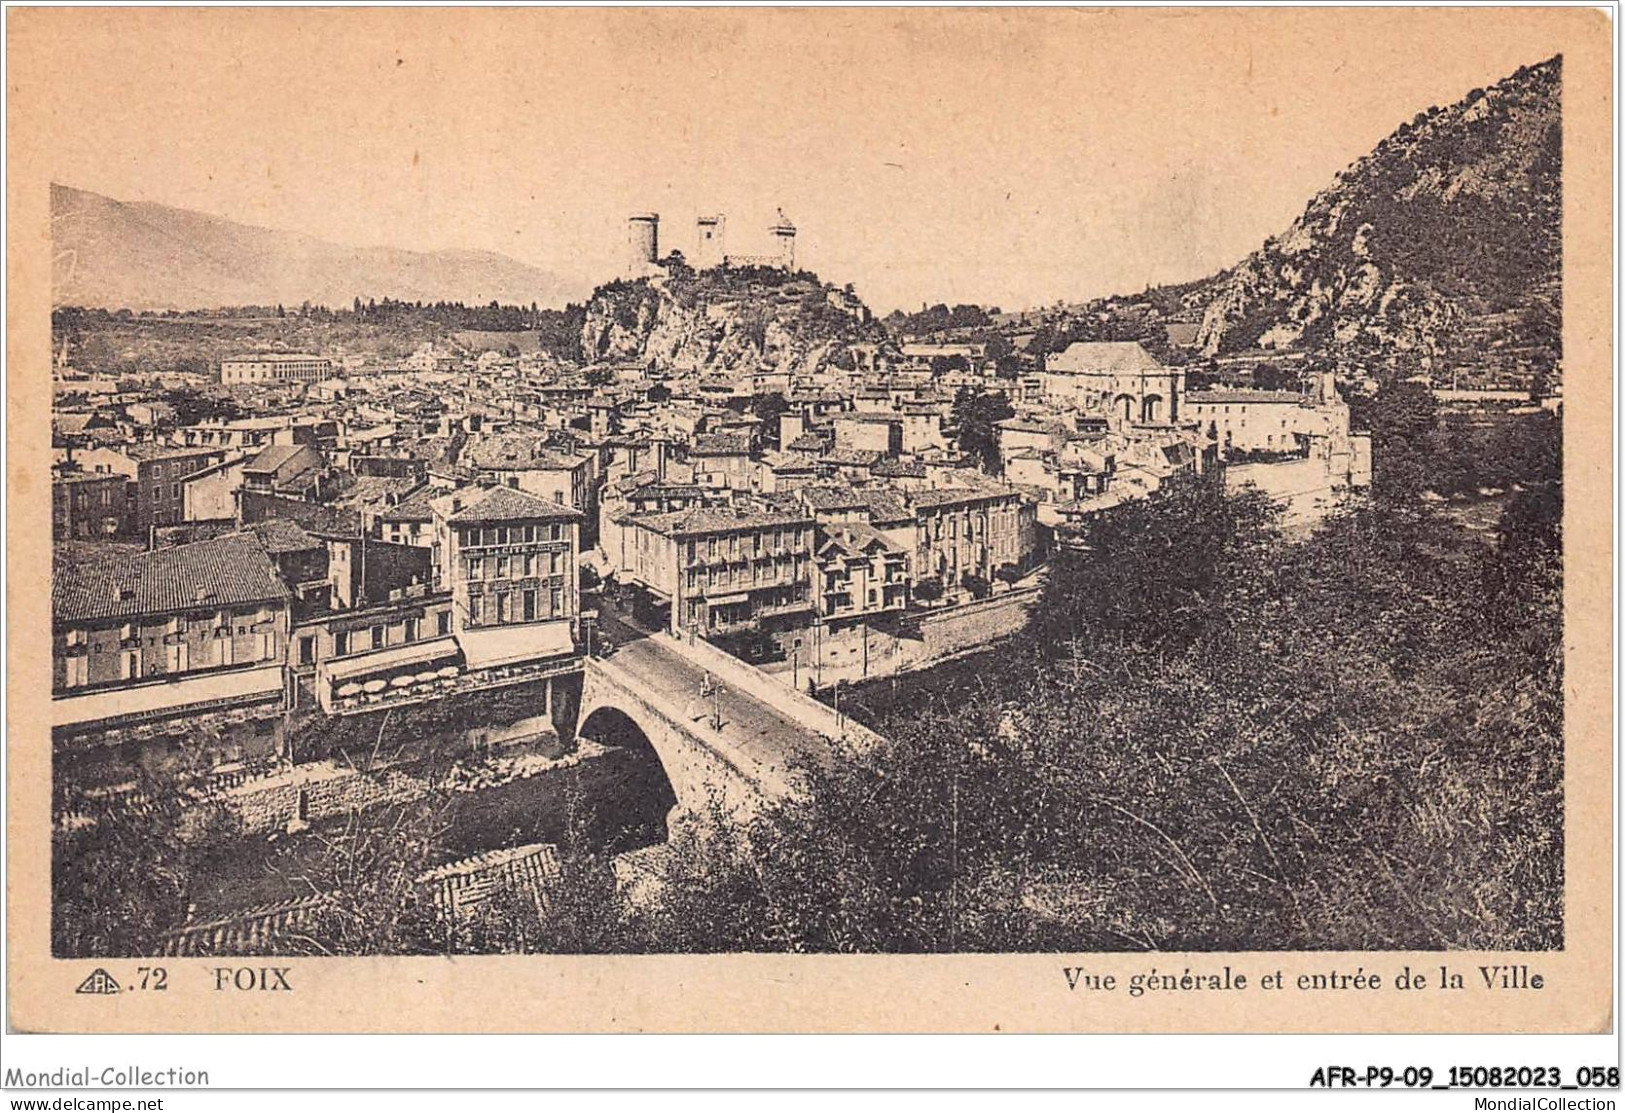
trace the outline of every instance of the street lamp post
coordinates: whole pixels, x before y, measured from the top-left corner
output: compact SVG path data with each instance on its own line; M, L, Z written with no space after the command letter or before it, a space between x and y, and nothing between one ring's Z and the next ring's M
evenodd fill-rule
M822 616L815 614L813 621L815 640L815 659L816 683L819 688L823 688L822 673L822 655L821 651L823 622Z
M791 650L793 677L792 687L799 691L799 646L793 646Z

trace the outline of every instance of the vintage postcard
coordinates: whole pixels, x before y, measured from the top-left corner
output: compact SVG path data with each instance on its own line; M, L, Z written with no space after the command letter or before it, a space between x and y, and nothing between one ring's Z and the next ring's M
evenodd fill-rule
M7 13L7 965L13 1029L50 1032L1598 1032L1612 1023L1612 24L1594 9L30 9Z

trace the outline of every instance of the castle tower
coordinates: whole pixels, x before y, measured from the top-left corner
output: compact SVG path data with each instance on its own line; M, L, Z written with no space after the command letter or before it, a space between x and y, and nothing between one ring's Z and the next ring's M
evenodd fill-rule
M698 216L696 222L695 256L692 265L697 269L704 269L716 267L722 263L725 253L724 242L725 218L722 214Z
M628 218L629 266L633 274L643 273L657 262L659 255L659 214L652 212L632 213Z
M781 208L777 212L777 222L769 231L775 237L777 264L786 271L795 271L795 244L796 228L790 223Z

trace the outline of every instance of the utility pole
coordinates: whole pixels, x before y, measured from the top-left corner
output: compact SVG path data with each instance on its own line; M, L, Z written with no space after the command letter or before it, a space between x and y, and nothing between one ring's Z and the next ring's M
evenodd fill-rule
M791 650L793 677L792 687L799 691L799 646L793 646Z

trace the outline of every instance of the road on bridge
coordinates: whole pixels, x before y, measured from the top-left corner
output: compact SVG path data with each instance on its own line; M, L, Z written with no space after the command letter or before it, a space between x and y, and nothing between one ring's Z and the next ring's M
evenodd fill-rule
M826 767L834 758L832 741L789 714L744 691L716 681L704 667L682 655L669 631L653 632L635 622L630 615L607 600L600 611L598 630L612 640L615 651L600 663L609 675L622 670L636 683L641 683L683 708L683 718L702 734L711 731L714 714L720 719L720 732L728 747L759 766L781 774L796 769Z

